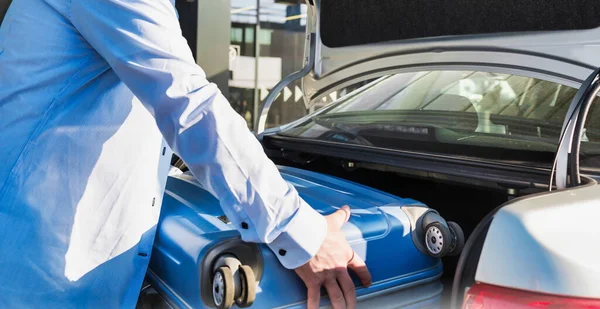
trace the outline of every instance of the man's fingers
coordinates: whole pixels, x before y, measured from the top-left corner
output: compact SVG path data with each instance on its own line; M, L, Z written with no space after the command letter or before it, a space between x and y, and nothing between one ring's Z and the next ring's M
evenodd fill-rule
M372 281L371 275L364 262L356 253L354 253L352 258L348 263L348 268L350 268L358 277L363 285L363 286L368 287L371 285Z
M325 282L325 287L326 289L332 305L334 309L346 309L346 304L343 293L342 292L338 283L335 279L333 279Z
M343 207L339 209L335 212L328 216L332 218L333 221L339 229L342 225L347 222L350 217L351 212L349 207L347 206L343 206Z
M308 288L307 303L307 309L318 309L320 304L320 287L318 286L313 286L315 287L310 287Z
M354 284L347 270L345 269L339 271L337 280L343 292L347 308L350 309L354 309L356 306L356 292Z

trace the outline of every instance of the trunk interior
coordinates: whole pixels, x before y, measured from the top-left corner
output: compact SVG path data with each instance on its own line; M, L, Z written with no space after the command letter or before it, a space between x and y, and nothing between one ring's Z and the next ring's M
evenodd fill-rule
M466 177L456 177L438 174L422 173L417 171L403 170L391 166L359 162L350 162L332 157L306 155L302 154L286 155L271 149L266 149L272 161L277 165L288 166L330 175L358 183L404 198L411 198L424 203L431 208L437 210L444 219L458 223L464 232L466 242L473 231L486 215L499 206L514 198L538 192L542 189L528 188L509 188L501 186L497 183L476 181ZM444 270L441 278L444 288L442 296L442 308L448 308L450 301L453 280L459 256L450 256L442 258ZM172 165L187 170L183 162L179 161L175 156ZM468 269L477 265L466 265Z
M439 212L448 221L455 221L461 226L467 239L480 221L495 208L516 195L514 191L491 184L483 187L481 183L473 184L468 184L464 181L460 182L449 179L441 180L434 180L421 177L410 176L394 171L389 171L390 167L379 167L375 165L362 165L369 168L362 168L360 163L353 163L353 168L348 168L346 163L337 159L321 157L307 164L298 164L285 159L273 159L276 164L295 167L331 175L359 183L402 197L412 198L420 201ZM443 258L444 272L442 279L444 285L443 304L449 304L453 278L459 256ZM521 191L520 196L531 192Z

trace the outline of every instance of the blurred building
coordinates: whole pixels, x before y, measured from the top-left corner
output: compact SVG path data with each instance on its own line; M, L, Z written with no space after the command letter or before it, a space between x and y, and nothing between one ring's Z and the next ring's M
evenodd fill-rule
M230 102L235 109L246 118L251 128L255 120L255 102L262 103L271 89L284 77L300 69L303 64L303 56L307 6L302 1L252 0L231 0L231 31L229 96ZM274 104L268 118L268 127L288 122L307 114L300 93L299 82L295 82L283 91ZM255 78L256 54L258 50L258 83ZM257 11L257 3L261 5ZM259 28L257 36L255 30ZM257 95L259 100L254 100ZM256 26L259 19L259 27Z
M216 83L235 109L247 120L249 128L253 128L256 110L255 103L261 104L269 92L281 79L302 68L307 6L300 0L177 0L176 3L183 32L199 65L206 71L209 80ZM302 100L299 80L286 88L278 97L272 108L267 121L267 127L275 126L297 119L307 113Z

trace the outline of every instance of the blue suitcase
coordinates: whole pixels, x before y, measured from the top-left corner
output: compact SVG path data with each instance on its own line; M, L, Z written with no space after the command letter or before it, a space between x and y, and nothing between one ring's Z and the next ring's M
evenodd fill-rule
M273 252L266 245L241 242L239 234L228 221L215 198L201 188L190 174L169 177L147 278L153 287L172 308L227 308L234 296L234 307L269 308L304 308L306 299L306 288L294 272L281 266ZM401 198L345 180L317 173L288 167L279 167L284 179L294 185L304 200L324 215L331 213L343 205L349 205L352 211L351 219L342 228L351 246L365 261L372 275L373 285L364 289L355 277L359 308L435 308L440 306L442 265L440 256L459 253L462 245L460 228L453 223L444 221L435 211L414 200ZM330 305L325 296L320 304L325 307Z

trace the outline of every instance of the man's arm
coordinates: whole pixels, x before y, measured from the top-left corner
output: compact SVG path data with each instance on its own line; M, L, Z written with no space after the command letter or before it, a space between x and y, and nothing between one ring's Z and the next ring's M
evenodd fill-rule
M233 109L215 85L208 82L204 72L195 62L186 41L182 36L175 10L169 0L126 1L110 0L73 0L71 11L71 19L74 25L95 50L105 59L119 77L132 91L152 114L167 143L184 161L192 173L205 188L218 199L228 218L240 232L244 241L267 243L277 254L282 248L287 254L277 256L285 267L293 269L307 262L318 250L326 234L326 223L324 218L301 199L294 188L283 180L276 167L266 156L259 142L247 128L246 122Z
M330 248L322 248L329 233L327 220L303 201L294 188L283 180L276 167L266 156L259 142L248 129L243 118L236 113L214 84L208 82L204 72L195 62L186 41L182 36L174 7L168 0L72 0L69 19L90 45L104 58L119 77L131 90L155 118L159 129L170 146L183 160L200 183L219 200L224 212L240 232L245 241L267 243L287 269L296 269L318 256L318 252L323 251L321 261L330 261L328 251L335 251L342 246L337 244ZM328 263L335 266L340 263L346 265L352 251L343 239L343 262ZM301 277L311 279L315 270L306 270ZM330 266L317 263L322 273L328 273Z

